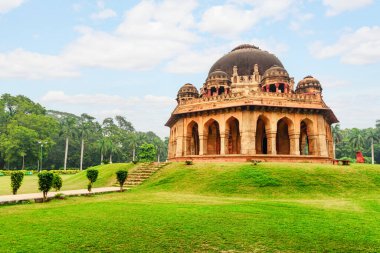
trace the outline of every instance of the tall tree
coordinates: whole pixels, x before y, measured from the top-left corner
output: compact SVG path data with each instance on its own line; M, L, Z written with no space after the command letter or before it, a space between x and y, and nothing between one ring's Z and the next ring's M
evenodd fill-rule
M69 139L73 137L75 132L75 127L77 123L75 118L70 116L63 118L60 122L61 130L61 134L65 139L65 146L64 165L64 170L68 169L67 168L68 149L69 147Z
M369 130L366 137L367 141L369 141L371 146L371 161L373 165L375 163L374 156L374 143L378 143L380 141L380 137L375 129L369 129Z
M365 143L365 137L363 133L359 129L355 128L352 131L351 136L349 140L352 146L355 150L353 151L362 151L364 147Z
M341 133L340 124L336 124L330 129L332 129L333 141L333 147L334 159L336 159L336 144L340 143L342 141L343 137Z
M80 170L83 170L83 161L85 144L85 140L89 135L93 129L93 121L95 118L87 114L82 114L80 119L78 128L78 132L81 142L80 164Z

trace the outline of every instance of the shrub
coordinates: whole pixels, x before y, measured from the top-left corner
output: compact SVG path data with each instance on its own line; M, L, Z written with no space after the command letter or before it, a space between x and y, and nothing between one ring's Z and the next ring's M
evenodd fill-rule
M15 196L16 195L18 190L21 186L24 177L24 173L20 171L16 171L11 173L11 184L12 192Z
M139 162L135 160L131 162L134 164L137 164Z
M128 175L128 171L124 170L120 170L116 172L116 174L117 180L120 186L120 190L122 193L123 189L123 186L126 180Z
M187 165L193 165L193 161L191 160L186 160L185 163Z
M94 169L88 169L87 172L87 177L89 181L88 187L88 191L91 192L92 186L94 182L96 182L98 175L98 170Z
M49 192L53 185L54 174L51 172L44 171L38 174L39 182L38 180L39 186L39 190L43 192L43 201L46 201L47 197L47 193Z
M53 185L52 186L56 191L60 191L60 190L62 187L62 183L63 183L62 179L60 175L54 173L53 181Z
M258 165L258 163L261 163L261 160L256 160L252 159L251 162L253 165Z

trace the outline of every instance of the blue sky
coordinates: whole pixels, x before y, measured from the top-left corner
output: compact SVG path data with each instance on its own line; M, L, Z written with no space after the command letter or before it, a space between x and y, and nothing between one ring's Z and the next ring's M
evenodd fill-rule
M107 116L124 115L141 131L153 131L163 137L168 135L169 131L164 125L176 103L174 99L180 86L190 81L200 89L212 64L237 45L244 43L254 44L277 55L296 82L310 74L321 81L325 101L335 112L343 127L373 127L376 119L380 119L380 85L377 80L380 70L380 1L370 0L265 0L188 1L172 0L152 1L80 0L51 1L45 0L0 0L0 93L23 94L49 108L78 114L85 112L95 116L100 120Z

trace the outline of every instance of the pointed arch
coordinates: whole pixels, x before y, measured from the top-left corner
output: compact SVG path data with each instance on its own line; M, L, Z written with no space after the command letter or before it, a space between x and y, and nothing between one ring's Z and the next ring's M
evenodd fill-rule
M288 117L284 117L277 121L276 145L276 148L277 154L282 154L289 155L291 152L291 148L290 135L293 131L294 125L292 121Z
M227 154L240 154L241 148L241 140L239 122L235 117L231 116L226 122L226 149L225 149Z
M205 149L207 155L221 154L220 153L221 147L220 128L219 124L216 120L212 119L210 119L205 123L204 128L204 135L205 139L204 146L204 151Z
M199 136L199 132L198 123L193 120L193 121L190 122L187 127L186 138L186 154L189 155L199 155L199 149L200 151L199 144L200 143Z
M266 117L264 115L260 115L257 120L256 125L256 153L259 154L268 154L269 150L268 145L269 147L267 136L270 130L270 120Z

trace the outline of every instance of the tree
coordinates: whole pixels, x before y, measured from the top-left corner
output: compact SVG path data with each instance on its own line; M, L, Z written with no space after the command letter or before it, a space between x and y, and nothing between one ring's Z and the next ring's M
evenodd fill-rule
M57 191L61 191L60 190L62 187L62 181L63 183L61 176L58 174L54 174L52 187Z
M94 182L96 182L98 175L98 170L94 169L88 169L86 174L89 181L88 187L88 191L91 192L92 188Z
M354 128L352 132L352 135L349 140L352 146L355 150L355 151L359 151L363 150L363 148L365 144L365 137L361 131L359 129L355 128Z
M94 118L86 114L82 114L81 116L79 125L78 130L81 141L81 146L80 165L80 170L83 170L83 165L84 147L84 142L85 140L91 132L92 127Z
M380 140L380 138L378 134L375 129L370 129L367 134L366 139L366 140L370 142L371 148L371 161L373 165L375 163L374 152L374 143L378 143Z
M336 159L336 144L338 144L342 141L343 137L341 133L340 126L340 124L337 124L331 127L332 131L333 139L333 147L334 159Z
M21 186L24 177L24 173L20 171L16 171L11 173L11 186L13 195L16 195L18 190Z
M47 195L53 185L54 173L45 171L38 174L39 182L38 180L39 186L39 190L43 192L43 201L45 202L47 199Z
M104 153L106 152L108 145L107 140L108 139L104 137L100 137L102 138L98 140L96 144L98 149L100 153L100 164L102 164L104 159Z
M376 120L376 128L380 128L380 120Z
M71 138L73 137L76 124L77 123L75 118L70 116L64 118L60 121L61 131L61 133L60 133L65 139L65 146L64 165L64 170L68 169L67 168L68 149L69 147L69 138Z
M134 132L135 130L131 122L128 121L124 118L126 117L120 116L116 116L115 118L118 124L118 127L123 130L131 132Z
M139 161L144 162L150 162L154 161L157 153L156 150L155 146L153 144L143 143L139 148L139 153L138 158L139 156Z
M120 170L116 172L117 180L120 186L120 190L122 193L123 189L123 186L126 180L128 175L128 171L124 170Z

